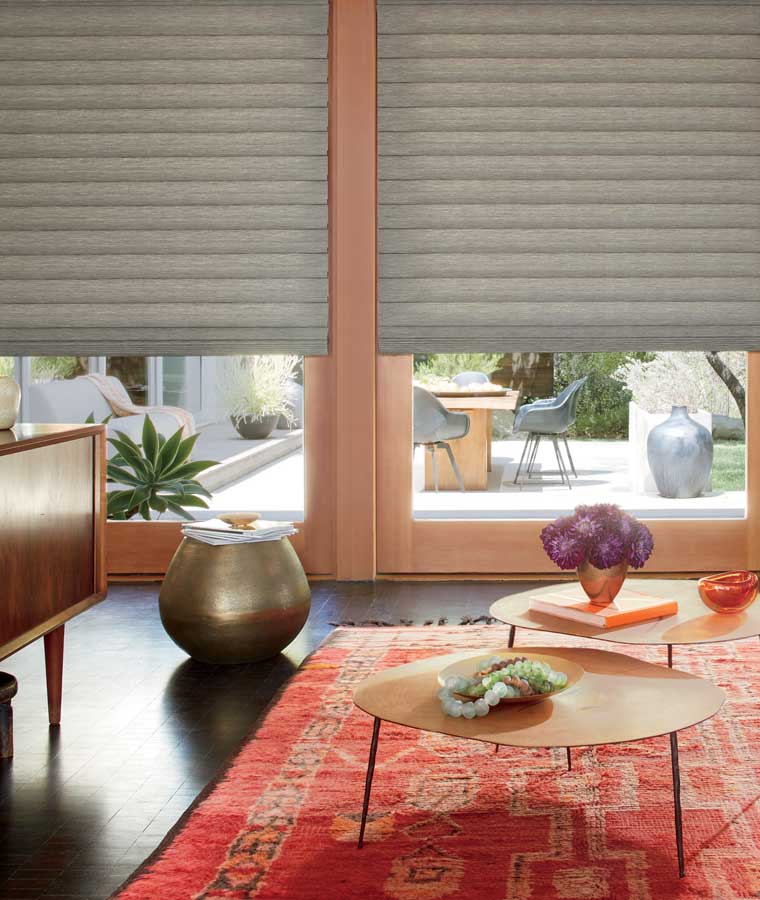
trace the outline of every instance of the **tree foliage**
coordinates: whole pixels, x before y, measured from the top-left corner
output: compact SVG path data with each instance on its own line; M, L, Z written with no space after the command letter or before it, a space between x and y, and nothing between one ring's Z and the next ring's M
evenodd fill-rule
M437 354L415 357L415 379L422 383L433 383L443 381L449 381L457 374L467 371L475 371L482 372L490 377L499 367L503 354L473 353L453 353L449 354Z
M554 354L555 393L558 393L572 381L587 375L588 379L578 401L576 422L573 431L576 436L581 437L614 439L628 437L628 405L632 396L625 384L615 378L614 374L625 364L633 360L643 360L651 358L651 354L641 353L607 352L585 353L568 352Z

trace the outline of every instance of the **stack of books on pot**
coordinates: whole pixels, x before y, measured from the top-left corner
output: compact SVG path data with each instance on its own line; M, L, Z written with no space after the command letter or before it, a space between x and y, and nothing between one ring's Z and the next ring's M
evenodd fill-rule
M219 519L211 519L206 521L198 522L183 527L182 532L185 537L204 543L214 545L224 545L244 543L253 543L279 540L284 537L298 533L292 522L278 522L259 519L250 526L243 528L233 526Z

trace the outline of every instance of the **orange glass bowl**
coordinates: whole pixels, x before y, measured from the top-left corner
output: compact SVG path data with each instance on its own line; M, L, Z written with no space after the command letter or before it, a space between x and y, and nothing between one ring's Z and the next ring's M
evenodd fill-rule
M744 611L755 599L758 592L758 577L754 572L746 571L738 571L719 574L702 578L698 582L699 593L703 601L709 608L718 613L729 614Z

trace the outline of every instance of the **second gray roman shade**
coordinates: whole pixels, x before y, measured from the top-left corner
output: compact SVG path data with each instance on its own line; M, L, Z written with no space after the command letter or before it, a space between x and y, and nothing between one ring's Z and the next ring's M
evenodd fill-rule
M116 0L109 2L0 2L0 354L189 354L279 351L319 354L327 352L327 0L163 3Z
M759 349L760 340L760 7L754 3L632 3L469 2L378 0L379 234L380 348L391 353L479 350Z

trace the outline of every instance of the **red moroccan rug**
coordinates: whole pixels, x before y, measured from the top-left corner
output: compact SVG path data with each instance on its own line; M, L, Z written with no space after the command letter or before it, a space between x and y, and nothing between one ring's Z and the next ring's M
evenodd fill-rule
M760 701L760 641L675 650L675 665L720 682L730 700L714 719L680 734L687 874L683 881L677 878L668 738L626 745L574 751L574 769L567 773L563 750L503 751L496 757L489 746L383 724L365 846L360 852L356 844L372 721L351 703L353 685L375 670L453 649L505 646L506 629L495 626L459 628L410 627L340 629L296 674L222 778L181 823L162 850L117 897L122 900L439 900L671 900L675 898L760 898ZM517 643L584 645L584 641L521 632ZM664 650L603 646L664 662ZM620 696L620 716L625 716L625 696Z

